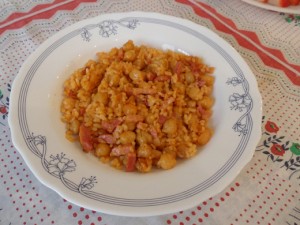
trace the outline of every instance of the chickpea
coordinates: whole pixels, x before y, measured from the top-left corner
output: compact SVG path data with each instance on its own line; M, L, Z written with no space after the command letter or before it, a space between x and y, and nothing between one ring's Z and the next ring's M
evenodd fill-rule
M127 51L130 50L134 49L134 44L132 40L130 40L127 42L122 46L123 50Z
M205 75L200 78L203 80L204 80L206 85L208 86L212 86L214 82L214 77L213 76Z
M133 104L129 104L131 103L124 105L123 107L123 111L125 115L133 115L137 113L137 107Z
M148 158L138 158L136 165L137 170L141 172L150 172L152 168L152 159Z
M65 98L62 103L62 108L67 109L65 110L69 109L73 109L75 105L76 101L75 99L71 98Z
M187 104L188 106L193 108L196 107L196 101L191 100L187 102Z
M133 69L129 74L129 76L133 82L137 82L144 81L145 79L145 73L142 72L136 69Z
M161 158L160 157L162 153L159 151L155 149L152 149L152 150L151 154L152 152L151 157L153 159Z
M121 144L123 145L130 144L134 141L135 141L136 136L135 132L131 131L126 131L121 134L119 139Z
M174 113L177 118L179 117L180 118L183 112L183 108L181 107L174 107L173 110Z
M164 133L171 134L175 134L177 131L177 122L175 118L171 118L167 120L166 120L163 126L162 132L163 131Z
M163 153L167 153L170 154L174 157L176 158L176 152L177 150L175 146L171 145L170 146L166 146L163 151L165 152Z
M190 84L195 82L195 78L192 72L189 72L185 73L185 79L187 84Z
M212 91L213 91L212 86L204 86L203 89L204 95L208 96L211 95Z
M137 138L137 140L140 145L150 143L152 142L152 136L147 132L142 130L138 130L136 140Z
M212 135L211 131L207 128L206 128L202 134L201 132L201 134L198 138L198 144L201 145L205 145L210 139Z
M187 89L187 95L192 99L197 101L201 99L202 99L203 95L203 91L196 86L194 85L190 85Z
M133 61L136 59L136 55L134 50L129 50L125 52L124 56L123 60L124 58L124 61L132 62Z
M122 167L122 163L119 158L114 158L110 161L110 165L115 168L118 169L120 169L121 170L123 166Z
M140 70L144 68L146 64L145 65L145 60L142 58L143 59L139 58L134 61L134 65L139 69L140 69Z
M195 155L197 151L196 146L196 145L190 143L188 144L183 143L181 144L177 147L177 153L178 157L183 158L189 158Z
M127 122L125 123L127 127L128 132L129 131L134 131L134 130L136 127L136 123L134 122Z
M152 147L150 145L146 144L141 144L137 150L137 156L140 157L147 158L151 157L152 149Z
M184 84L182 83L176 82L178 83L176 83L173 85L175 90L178 90L176 91L180 94L185 94L186 88Z
M204 95L203 99L200 100L200 102L201 106L205 109L210 109L212 107L213 103L213 99L209 97L205 96Z
M104 143L99 143L96 147L95 151L95 155L98 157L109 156L111 150L108 144Z
M73 120L70 124L69 130L71 130L73 134L78 134L79 133L79 129L80 123L78 120Z
M163 169L169 169L173 168L176 164L176 156L174 156L174 155L170 153L166 153L164 152L161 156L158 162L157 161L157 166Z
M109 97L107 92L99 92L95 94L93 98L93 100L98 101L98 102L104 104L102 105L107 105L108 101L108 97Z
M154 146L159 147L163 144L162 143L159 138L154 138L153 141Z
M120 75L117 71L111 70L107 72L106 77L107 77L109 86L114 87L118 86L120 79Z
M197 125L199 122L198 116L196 114L192 114L190 117L189 124L193 124Z
M168 67L168 60L166 58L160 57L161 58L157 58L153 60L149 66L150 71L154 73L155 74L159 75L163 75Z

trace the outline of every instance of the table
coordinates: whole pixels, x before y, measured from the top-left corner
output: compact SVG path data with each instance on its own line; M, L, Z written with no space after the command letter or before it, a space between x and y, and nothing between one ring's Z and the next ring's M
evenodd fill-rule
M0 5L0 170L0 225L25 224L171 224L280 224L295 225L300 224L300 78L300 15L294 15L269 11L249 5L239 0L224 1L220 0L155 0L149 1L127 0L43 0L36 1L21 0L1 0ZM234 181L219 194L199 204L192 209L161 216L141 218L130 218L113 216L93 211L71 204L54 192L40 183L33 175L12 143L8 121L10 91L12 83L24 61L42 42L60 30L78 21L105 13L116 12L137 11L135 10L157 12L184 18L209 28L226 40L238 51L248 64L256 77L263 101L262 136L252 160L241 172Z

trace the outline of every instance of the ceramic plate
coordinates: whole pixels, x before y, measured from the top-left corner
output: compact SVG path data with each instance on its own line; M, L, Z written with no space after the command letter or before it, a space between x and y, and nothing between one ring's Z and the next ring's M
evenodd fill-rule
M300 14L300 5L297 6L281 7L269 4L263 3L257 0L241 0L252 5L269 10L274 11L286 13L295 14Z
M252 157L261 134L261 121L262 111L261 98L254 75L240 55L225 41L208 29L186 20L154 13L132 12L133 13L108 14L79 22L61 31L43 43L28 59L21 69L13 84L9 120L13 142L34 174L42 183L55 191L69 201L86 208L110 214L128 216L149 216L169 213L190 208L223 190L233 180ZM65 128L60 119L60 104L62 99L63 83L75 69L83 66L88 59L95 58L96 52L109 50L113 47L120 47L130 38L138 45L143 44L162 49L169 49L202 57L206 63L216 68L214 75L216 79L213 93L215 101L212 123L214 134L210 142L193 158L183 161L171 170L158 170L147 174L122 172L98 161L94 156L84 153L78 143L71 143L64 138Z

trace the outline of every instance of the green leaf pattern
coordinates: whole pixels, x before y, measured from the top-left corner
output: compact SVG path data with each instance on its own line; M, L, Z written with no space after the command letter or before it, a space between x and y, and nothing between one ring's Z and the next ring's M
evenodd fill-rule
M256 151L260 152L266 156L266 160L273 163L277 163L281 168L287 170L285 171L290 171L289 179L300 179L300 144L289 140L285 140L286 138L285 136L275 135L270 134L267 130L263 130L263 135L262 144L257 146ZM265 128L264 124L270 122L272 121L266 121L266 117L264 115L262 119L263 128ZM274 151L274 146L283 150L279 152ZM300 15L299 18L300 20Z

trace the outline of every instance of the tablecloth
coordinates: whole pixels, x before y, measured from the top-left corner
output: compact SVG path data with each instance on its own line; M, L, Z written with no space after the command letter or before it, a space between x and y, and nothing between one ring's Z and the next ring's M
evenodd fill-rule
M43 0L36 1L25 0L0 0L0 7L0 200L0 225L31 224L173 224L279 224L295 225L300 224L300 80L300 15L275 12L256 7L239 0L198 0L153 0L149 1L129 0ZM64 28L81 20L106 13L115 12L138 11L136 10L162 13L187 19L211 29L233 46L245 60L253 72L257 80L263 103L262 136L256 148L253 158L230 185L217 195L210 198L191 209L166 215L140 218L133 218L113 216L89 210L70 203L61 197L55 192L41 184L32 173L13 144L8 123L9 105L11 86L22 64L35 49L48 38Z

